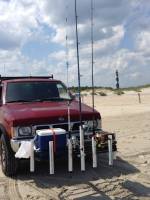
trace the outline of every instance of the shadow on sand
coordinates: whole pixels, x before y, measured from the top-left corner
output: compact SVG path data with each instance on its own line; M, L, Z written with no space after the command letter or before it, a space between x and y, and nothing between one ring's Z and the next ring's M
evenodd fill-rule
M112 199L109 194L109 192L114 191L117 187L122 188L118 192L118 195L126 190L127 191L125 197L121 199L133 199L133 197L142 196L146 197L150 197L150 189L139 183L128 181L130 180L121 180L123 175L127 175L137 173L140 171L129 163L122 159L118 157L114 162L114 167L108 165L108 158L100 156L99 160L99 164L97 169L93 169L91 161L86 161L86 171L81 173L80 168L80 160L74 160L74 169L73 173L67 173L67 161L63 160L55 161L55 175L49 175L49 162L35 162L35 172L30 174L29 169L29 163L25 162L21 163L21 166L18 172L17 180L25 181L32 181L36 186L38 188L43 189L41 190L47 189L51 190L53 188L58 188L59 192L58 193L58 199L67 199L73 193L74 193L78 196L74 199L89 200L87 199L94 200L98 199L101 200L108 200ZM69 192L67 193L68 188L72 188L73 192ZM116 200L121 198L115 194L115 200ZM93 191L93 194L88 194L89 189ZM82 192L81 188L84 188Z

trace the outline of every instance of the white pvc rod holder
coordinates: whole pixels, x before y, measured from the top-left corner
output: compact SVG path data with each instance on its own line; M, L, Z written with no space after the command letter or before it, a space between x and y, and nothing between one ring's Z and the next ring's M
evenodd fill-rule
M54 152L53 141L50 141L49 144L49 161L50 173L51 175L54 174Z
M117 158L117 151L113 151L113 160L116 160ZM117 133L114 133L114 137L117 142L117 138L115 137L117 137L116 134Z
M81 171L85 171L85 158L84 145L84 135L82 127L80 125L80 151L81 165Z
M68 171L71 172L73 171L73 161L72 148L72 144L71 139L68 139Z
M34 154L34 141L31 141L30 152L30 172L34 172L35 171L35 167Z
M112 166L113 164L113 158L112 145L112 135L109 135L108 138L108 144L109 158L109 165Z
M92 156L93 164L93 168L97 168L97 160L96 147L96 142L94 136L92 138Z

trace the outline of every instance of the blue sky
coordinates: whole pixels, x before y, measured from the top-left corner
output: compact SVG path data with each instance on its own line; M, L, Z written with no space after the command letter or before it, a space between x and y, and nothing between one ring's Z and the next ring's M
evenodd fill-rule
M33 37L23 45L21 51L23 54L31 59L36 59L38 60L45 59L49 56L48 55L52 53L52 52L59 51L65 48L60 44L56 44L58 43L51 42L51 38L56 34L55 30L50 27L49 26L45 24L39 23L40 29L41 29L41 33L35 38L33 33ZM32 32L35 32L35 36L37 31L36 29ZM44 40L43 41L43 36L46 39Z
M0 73L3 75L25 75L29 74L36 75L46 75L49 73L53 73L56 79L60 79L66 83L66 33L68 36L68 50L69 72L69 81L70 85L77 85L77 64L76 55L75 32L74 0L47 0L43 1L37 0L0 0ZM103 86L115 86L115 70L118 69L120 74L120 84L122 87L138 85L150 83L150 30L149 26L150 22L150 2L146 0L94 0L94 61L95 59L94 70L95 84ZM81 80L82 85L91 85L91 55L90 32L90 4L91 0L77 0L78 17L79 27L79 35L80 65L82 77ZM66 23L66 16L68 19L68 23Z

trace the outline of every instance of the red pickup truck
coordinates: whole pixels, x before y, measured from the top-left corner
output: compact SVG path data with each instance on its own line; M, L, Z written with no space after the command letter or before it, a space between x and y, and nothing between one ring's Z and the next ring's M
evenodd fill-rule
M53 128L60 128L66 131L66 136L68 129L68 100L70 103L70 117L71 137L76 140L76 146L74 150L77 154L79 151L79 128L80 124L79 119L80 119L79 112L79 104L77 100L69 93L65 85L59 80L55 80L51 77L0 77L0 145L0 150L1 164L2 170L6 176L14 175L17 171L18 161L15 157L15 153L17 152L22 141L29 141L36 137L37 130L41 130ZM88 133L85 137L85 152L89 150L89 142L93 133L93 121L92 123L93 115L93 110L88 106L82 103L82 123L88 127ZM94 130L101 130L101 118L100 113L94 110ZM37 158L40 153L39 148L36 153ZM42 160L42 156L38 157ZM106 145L103 150L107 148ZM113 147L116 148L114 143Z

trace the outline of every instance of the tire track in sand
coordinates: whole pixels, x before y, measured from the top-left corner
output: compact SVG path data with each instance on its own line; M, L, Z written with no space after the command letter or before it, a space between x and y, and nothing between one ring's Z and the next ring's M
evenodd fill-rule
M19 191L18 185L18 181L17 178L8 178L8 195L11 200L22 200L22 197Z
M8 182L7 178L1 177L0 178L0 199L3 200L10 200L8 193Z

